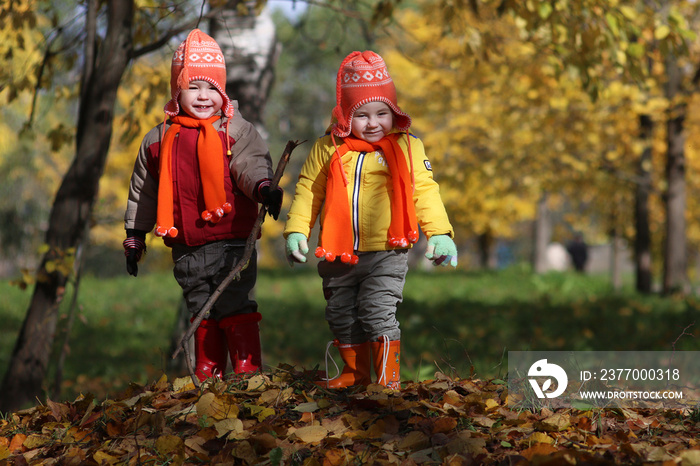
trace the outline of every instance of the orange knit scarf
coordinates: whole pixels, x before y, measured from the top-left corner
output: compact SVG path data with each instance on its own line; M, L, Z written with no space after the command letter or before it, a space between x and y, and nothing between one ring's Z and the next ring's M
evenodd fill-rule
M203 120L180 115L171 118L172 124L165 133L160 151L158 201L156 235L162 237L167 236L176 237L179 231L174 226L173 203L172 152L175 139L182 126L190 128L199 128L200 132L197 141L197 155L206 209L201 214L202 219L216 224L224 215L232 210L231 204L226 201L226 195L224 187L224 166L222 158L224 147L217 131L212 124L221 117L217 115Z
M397 141L401 134L394 133L375 143L370 143L352 136L343 139L343 144L336 147L336 152L330 162L324 210L324 219L320 244L315 253L316 257L322 257L331 262L340 257L343 263L355 264L359 260L353 253L353 235L352 222L347 190L347 181L343 168L341 157L349 151L366 152L382 151L391 173L393 192L391 199L391 221L387 236L389 245L393 248L407 248L410 243L415 243L418 239L418 232L413 195L412 170L410 171L403 151ZM409 159L411 157L409 141Z

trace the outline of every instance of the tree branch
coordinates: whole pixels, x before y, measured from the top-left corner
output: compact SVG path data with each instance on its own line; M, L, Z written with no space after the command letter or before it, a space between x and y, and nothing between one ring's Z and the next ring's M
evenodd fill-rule
M130 57L131 59L135 59L151 52L159 49L168 43L173 37L185 32L190 31L198 26L202 19L211 19L217 17L225 9L222 7L218 7L190 21L168 30L157 40L132 51Z

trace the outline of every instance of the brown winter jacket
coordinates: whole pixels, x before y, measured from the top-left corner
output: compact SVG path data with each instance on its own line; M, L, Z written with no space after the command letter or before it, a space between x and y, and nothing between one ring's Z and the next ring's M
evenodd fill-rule
M233 207L233 211L224 216L218 224L202 221L200 214L205 208L196 154L197 129L183 127L173 147L173 186L175 227L180 231L177 237L163 239L168 246L178 243L194 246L225 239L245 239L249 234L257 216L257 203L260 199L255 190L261 180L272 178L271 158L265 142L252 124L241 117L234 100L235 115L229 120L224 117L214 124L224 143L226 136L225 125L229 123L229 136L231 140L231 156L227 156L222 148L222 162L228 165L225 178L227 200ZM151 231L156 221L159 172L159 151L163 124L159 124L147 133L141 144L131 179L124 226L128 229ZM168 120L164 130L170 125Z

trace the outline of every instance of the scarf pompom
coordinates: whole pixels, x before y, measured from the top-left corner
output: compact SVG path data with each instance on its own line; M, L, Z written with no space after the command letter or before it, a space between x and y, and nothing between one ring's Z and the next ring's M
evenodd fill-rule
M178 228L172 227L168 228L161 226L157 226L154 232L156 236L163 237L169 237L173 238L177 237L178 233L179 233L177 229Z

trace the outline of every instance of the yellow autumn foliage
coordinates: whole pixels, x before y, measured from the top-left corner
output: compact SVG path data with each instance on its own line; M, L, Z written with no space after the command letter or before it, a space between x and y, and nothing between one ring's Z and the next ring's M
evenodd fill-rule
M413 130L424 140L449 213L461 236L488 232L505 238L517 234L517 224L534 219L536 203L544 193L560 193L566 198L569 226L603 238L612 227L634 238L633 204L641 154L646 144L652 146L652 185L651 211L652 231L659 231L665 221L661 199L664 190L665 124L669 104L663 93L664 67L653 66L644 79L628 80L634 53L626 35L629 30L649 31L653 12L591 1L583 5L557 2L558 11L541 11L544 2L523 2L517 5L519 17L497 14L492 4L480 3L478 18L470 8L438 8L430 1L417 2L418 7L396 14L402 33L382 44L382 51L396 83L402 107L413 117ZM687 157L689 170L699 165L698 115L692 115L697 104L689 106ZM698 195L688 195L688 234L691 242L700 243ZM592 22L587 32L571 22L583 8L609 12ZM677 40L688 23L666 28L656 25L656 40ZM656 126L650 142L639 138L639 119L642 114L650 115ZM545 35L550 44L577 47L586 63L575 61L564 48L535 46ZM599 54L593 49L616 37L611 53ZM593 78L597 84L596 100L584 84ZM689 177L688 193L698 192L697 177ZM632 70L640 78L644 70ZM628 67L621 75L622 64Z

